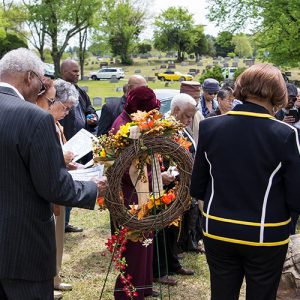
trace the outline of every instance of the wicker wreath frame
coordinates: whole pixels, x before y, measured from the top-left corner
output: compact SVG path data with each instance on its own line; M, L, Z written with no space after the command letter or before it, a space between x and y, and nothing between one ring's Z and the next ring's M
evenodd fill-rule
M119 225L124 226L132 230L149 231L156 229L161 229L167 226L179 217L189 208L191 200L189 193L190 180L192 168L192 158L189 152L177 143L169 138L163 137L153 137L147 136L140 140L136 140L122 151L121 155L116 159L114 163L107 171L108 188L105 194L105 202L111 214L113 221ZM169 156L176 164L180 174L180 178L176 198L170 206L154 215L150 215L138 220L137 216L130 214L127 207L124 205L122 197L120 197L120 191L122 191L122 180L124 173L128 170L134 159L142 157L145 153L146 149L151 149L152 153L156 153Z

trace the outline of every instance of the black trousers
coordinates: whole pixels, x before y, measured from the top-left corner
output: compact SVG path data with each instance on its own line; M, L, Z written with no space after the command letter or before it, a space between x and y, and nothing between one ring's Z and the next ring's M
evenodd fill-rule
M153 253L153 277L156 278L162 277L169 274L170 272L174 272L181 268L181 265L178 259L177 248L177 239L179 231L178 227L171 226L157 232L154 238ZM163 230L165 234L165 239L164 237ZM158 253L156 252L158 247ZM166 246L166 251L164 250Z
M243 245L224 242L204 237L204 241L206 256L210 271L211 289L211 300L239 300L240 289L245 276L246 282L246 300L275 300L283 265L286 255L288 245L277 246L273 247L260 247Z
M20 280L0 279L0 300L53 300L54 294L54 288L53 279L45 281L34 282L32 281Z

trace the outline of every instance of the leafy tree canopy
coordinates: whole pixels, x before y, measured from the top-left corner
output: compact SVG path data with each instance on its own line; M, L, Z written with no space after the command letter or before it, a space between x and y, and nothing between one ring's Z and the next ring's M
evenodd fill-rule
M184 59L184 52L188 51L191 46L192 42L192 34L194 27L193 15L188 12L188 10L182 7L171 7L161 13L155 20L154 24L156 28L154 32L154 43L155 47L159 50L165 51L176 50L178 53L178 60L181 61Z
M209 17L211 21L215 21L218 25L222 25L226 24L226 27L236 31L245 29L250 24L254 28L257 46L269 54L265 59L270 61L278 65L282 65L289 66L298 65L300 60L300 45L299 41L300 35L300 19L299 0L236 0L209 0L209 4L210 12Z

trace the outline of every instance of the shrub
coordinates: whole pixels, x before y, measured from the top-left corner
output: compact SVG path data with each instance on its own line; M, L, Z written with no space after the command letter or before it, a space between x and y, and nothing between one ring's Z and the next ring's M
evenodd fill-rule
M222 74L221 67L216 65L212 68L206 68L205 72L201 75L200 80L199 78L200 83L203 83L204 80L208 78L213 78L219 81L219 82L224 80L222 79L224 79Z

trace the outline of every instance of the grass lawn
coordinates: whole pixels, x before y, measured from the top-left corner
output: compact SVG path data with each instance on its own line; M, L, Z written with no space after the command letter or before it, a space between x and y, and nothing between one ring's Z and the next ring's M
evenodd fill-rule
M109 264L110 259L110 255L105 247L105 243L110 234L109 221L109 216L107 211L91 211L80 209L72 209L71 220L72 225L83 227L84 229L83 233L67 233L65 237L65 247L63 261L62 273L65 282L70 282L73 286L73 290L69 292L65 292L63 299L68 300L94 300L99 299L101 291ZM170 287L170 299L187 299L187 295L192 299L203 300L209 299L210 292L209 289L209 276L208 269L204 255L191 253L192 254L185 254L182 263L183 266L191 268L196 272L194 276L174 276L178 281L178 287ZM113 299L113 289L116 277L116 273L112 272L109 274L104 296L101 298L106 300ZM168 288L162 285L163 293L163 299L169 299L168 294ZM155 283L155 290L159 291L159 286ZM104 252L107 256L102 256Z
M109 219L108 211L90 211L82 209L73 209L71 215L71 224L85 228L82 233L67 233L65 236L65 248L63 258L62 274L65 282L73 284L73 290L68 292L64 292L63 300L98 300L107 272L110 260L110 255L105 247L105 243L110 234ZM181 300L186 299L208 300L210 297L209 276L208 267L205 259L205 255L193 253L185 253L181 262L183 266L195 270L195 276L174 276L178 282L178 286L174 287L170 287L170 299L168 295L168 288L162 285L163 299ZM116 277L116 273L110 272L103 297L102 299L109 300L113 299L113 290ZM155 284L154 289L159 291L159 285ZM244 299L243 290L240 299Z

